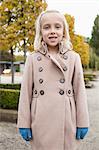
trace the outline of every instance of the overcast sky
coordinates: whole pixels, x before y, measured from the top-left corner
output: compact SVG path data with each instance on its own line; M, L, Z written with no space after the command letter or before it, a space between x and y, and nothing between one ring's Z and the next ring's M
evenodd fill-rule
M70 16L74 16L75 20L75 33L88 37L91 37L92 28L93 26L94 20L98 13L99 16L99 0L46 0L46 1L48 5L48 9L54 9L58 10L62 13L64 14L66 13L72 15Z

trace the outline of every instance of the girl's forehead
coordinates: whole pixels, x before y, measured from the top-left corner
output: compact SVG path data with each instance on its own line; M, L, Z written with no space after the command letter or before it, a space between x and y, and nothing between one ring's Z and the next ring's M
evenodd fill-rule
M63 23L63 19L61 15L58 13L46 13L42 15L41 20L41 24L54 22L58 22Z

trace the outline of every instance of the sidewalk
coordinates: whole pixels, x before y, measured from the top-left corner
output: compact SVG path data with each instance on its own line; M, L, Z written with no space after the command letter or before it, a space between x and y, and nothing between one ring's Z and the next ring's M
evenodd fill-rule
M3 74L1 75L0 76L0 83L11 83L11 78L12 80L11 74ZM15 73L14 76L14 83L21 83L22 79L22 74L20 73Z
M10 122L15 123L17 122L17 110L12 110L4 109L0 109L0 121Z
M16 124L4 122L0 122L0 150L31 150L31 149L30 145L23 140L22 139L18 132L16 128Z

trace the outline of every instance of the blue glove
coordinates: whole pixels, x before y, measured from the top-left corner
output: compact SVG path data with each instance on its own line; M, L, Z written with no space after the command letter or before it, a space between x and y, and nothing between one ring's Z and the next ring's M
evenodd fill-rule
M32 139L32 130L29 128L19 128L19 131L21 135L24 140L29 141Z
M87 126L86 128L81 128L77 127L76 130L76 139L79 140L84 138L88 131L88 130Z

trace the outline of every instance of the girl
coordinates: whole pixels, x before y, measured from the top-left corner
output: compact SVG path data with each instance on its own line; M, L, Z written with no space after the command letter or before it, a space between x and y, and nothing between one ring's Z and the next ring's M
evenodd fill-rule
M83 77L83 74L80 57L76 52L72 50L72 46L69 35L67 23L64 16L57 11L46 11L40 14L37 20L36 25L36 34L34 43L34 47L35 51L27 57L23 78L21 89L19 104L18 115L18 125L19 131L21 135L26 141L30 141L32 145L32 150L75 150L80 140L84 138L88 130L89 124L89 120L87 106L86 95Z

